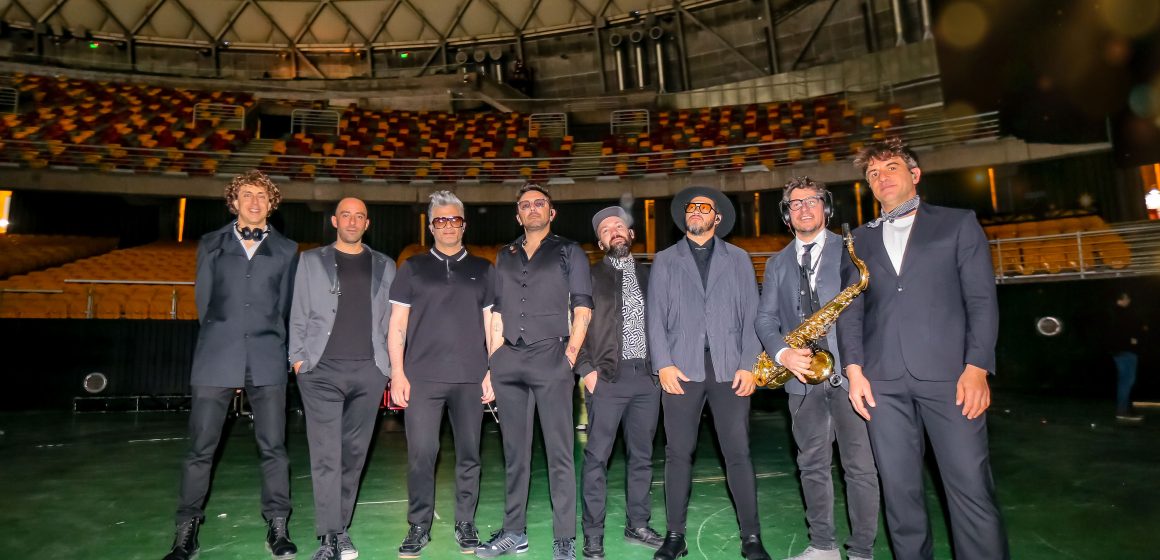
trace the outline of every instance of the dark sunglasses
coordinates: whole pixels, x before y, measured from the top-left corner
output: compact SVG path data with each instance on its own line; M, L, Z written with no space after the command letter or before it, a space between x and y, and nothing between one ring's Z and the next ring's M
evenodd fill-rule
M703 214L709 214L715 210L712 204L703 202L698 203L696 202L691 202L686 205L685 210L686 214L696 213Z
M443 229L447 227L462 228L465 224L465 219L460 216L452 216L450 217L437 217L431 220L432 226L436 229Z

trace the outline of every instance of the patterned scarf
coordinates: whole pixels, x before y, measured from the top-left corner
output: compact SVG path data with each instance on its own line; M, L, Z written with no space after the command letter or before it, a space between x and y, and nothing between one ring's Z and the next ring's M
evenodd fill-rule
M918 207L920 200L920 196L916 195L892 210L883 214L879 217L865 224L869 228L875 228L885 221L892 223L897 219L906 215L913 211Z
M644 307L645 303L638 281L635 270L635 264L632 257L618 259L608 258L609 265L622 272L622 314L623 322L622 329L623 341L621 359L642 359L646 357L647 348L646 344Z

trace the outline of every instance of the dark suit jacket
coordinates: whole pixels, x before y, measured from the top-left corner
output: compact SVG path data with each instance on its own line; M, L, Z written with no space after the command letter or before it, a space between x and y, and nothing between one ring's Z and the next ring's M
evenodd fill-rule
M245 250L235 235L232 223L202 237L198 246L195 294L200 326L191 375L191 384L218 387L243 387L248 366L255 386L282 384L287 383L287 320L291 304L293 280L297 261L297 244L271 228L269 235L260 244L252 259L247 259Z
M770 358L774 359L780 350L787 347L783 337L802 323L802 316L800 288L800 266L796 249L796 242L792 242L778 253L768 259L764 273L760 306L755 323L756 332ZM824 305L841 291L840 265L845 251L842 237L825 229L822 234L825 238L821 259L817 264L815 287L820 305ZM826 335L827 346L835 359L835 371L840 371L841 357L834 326ZM794 377L784 385L787 393L801 395L808 393L813 386L801 383ZM849 390L844 382L840 387Z
M649 351L654 369L676 365L691 381L705 381L704 349L707 341L711 352L713 369L718 382L731 382L737 370L751 371L761 350L754 326L759 299L752 261L745 251L720 239L715 240L706 290L686 238L681 238L672 246L657 253L651 270L647 306L650 319L647 328Z
M855 253L869 266L870 286L839 318L837 335L844 364L860 364L869 380L897 379L907 373L920 380L955 381L968 363L994 373L998 325L998 308L994 274L988 242L973 212L931 205L924 202L919 207L905 251L900 274L896 274L883 243L883 226L871 229L863 225L855 230ZM842 264L843 286L856 281L857 272L847 255Z
M581 377L597 370L600 382L616 382L618 375L618 367L622 352L623 334L623 306L622 272L610 265L606 258L591 267L592 289L594 307L590 324L573 371ZM645 310L646 336L648 320L647 312L649 268L635 260L636 277L646 303Z

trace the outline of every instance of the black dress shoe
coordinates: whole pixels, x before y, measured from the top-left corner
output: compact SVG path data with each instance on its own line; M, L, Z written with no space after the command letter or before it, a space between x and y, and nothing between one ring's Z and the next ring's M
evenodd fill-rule
M198 535L200 523L199 519L194 518L185 521L177 525L174 541L171 550L164 558L164 560L189 560L197 556L199 550Z
M659 548L663 543L665 538L652 528L648 526L635 528L629 527L625 527L625 540L630 543L637 544L649 547L655 550Z
M266 538L266 548L272 554L273 558L280 560L289 560L296 557L297 549L296 545L291 541L288 531L287 518L283 517L276 517L268 522L268 530Z
M587 560L601 560L605 558L602 535L584 535L584 545L582 551L583 558Z
M674 560L688 555L684 534L669 531L666 535L662 544L653 557L653 560Z
M741 556L747 560L771 560L771 558L764 548L761 540L760 535L748 535L742 538L741 547Z

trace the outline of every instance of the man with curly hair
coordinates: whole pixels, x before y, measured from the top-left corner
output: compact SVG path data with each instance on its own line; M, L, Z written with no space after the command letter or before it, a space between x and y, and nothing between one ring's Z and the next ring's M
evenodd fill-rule
M990 467L986 413L991 403L989 377L995 373L999 312L989 243L973 211L937 206L921 200L916 189L923 175L916 155L897 139L867 145L854 161L881 205L882 215L853 231L856 252L870 272L871 287L841 314L837 327L838 344L853 407L866 421L881 483L887 527L895 559L933 560L934 554L924 484L925 441L929 440L947 499L954 558L1003 560L1011 557ZM853 283L858 274L849 257L842 262L842 286Z
M253 412L254 430L261 460L262 481L261 508L268 527L265 545L275 559L295 558L297 550L288 533L287 522L290 513L289 462L285 448L285 413L287 380L287 325L297 258L297 244L274 230L266 221L281 199L279 188L263 173L253 170L234 178L225 190L226 206L236 219L201 238L198 247L195 292L200 328L191 371L190 448L183 465L174 543L165 560L188 560L199 553L198 533L210 484L213 464L228 409L239 387L245 390Z

